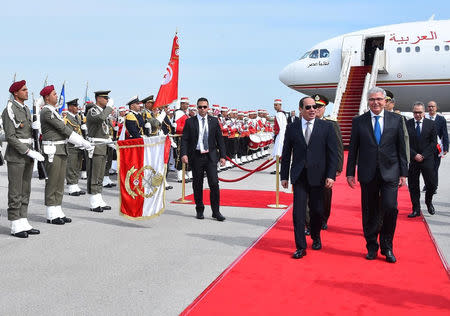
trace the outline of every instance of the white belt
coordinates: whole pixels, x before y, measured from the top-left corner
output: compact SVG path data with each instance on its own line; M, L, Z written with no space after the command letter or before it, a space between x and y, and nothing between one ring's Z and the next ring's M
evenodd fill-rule
M42 144L45 145L62 145L67 143L67 140L61 140L59 141L42 141Z
M19 138L18 140L22 143L31 144L33 144L33 139L31 138L23 139Z
M107 138L96 138L88 137L88 139L90 142L99 143L108 143L112 142L111 139Z

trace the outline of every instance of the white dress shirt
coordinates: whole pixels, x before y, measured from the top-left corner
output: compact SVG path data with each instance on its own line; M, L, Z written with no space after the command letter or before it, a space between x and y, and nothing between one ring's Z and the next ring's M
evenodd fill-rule
M377 115L379 116L378 120L380 128L381 134L381 135L383 134L384 124L384 109ZM375 116L378 116L371 111L370 110L371 116L371 120L373 129L374 129L376 120Z
M307 126L307 122L308 122L312 123L310 125L310 133L311 131L310 137L311 135L313 130L315 119L313 119L309 121L305 120L303 117L301 118L302 128L303 136L305 136L305 134Z
M205 153L209 151L205 151L203 144L203 136L206 131L207 134L208 130L208 115L205 115L204 120L204 127L203 124L203 120L202 122L203 116L202 118L199 114L195 115L197 116L199 124L199 137L197 143L196 149L202 151L200 152Z

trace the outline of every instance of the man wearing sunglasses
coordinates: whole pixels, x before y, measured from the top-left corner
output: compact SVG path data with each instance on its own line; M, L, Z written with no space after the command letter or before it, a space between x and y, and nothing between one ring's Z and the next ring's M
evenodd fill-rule
M220 213L219 208L220 203L219 184L217 169L217 164L220 159L220 166L225 166L226 150L219 122L217 118L207 115L209 104L207 98L199 98L197 102L198 114L186 120L181 141L181 147L180 151L182 162L186 164L190 163L193 174L193 185L194 197L196 205L196 219L204 219L203 186L204 173L206 172L208 183L210 190L210 198L213 218L219 221L224 221L225 217Z
M310 210L311 226L311 236L313 240L312 249L319 251L322 247L320 233L322 224L324 188L332 188L336 176L337 162L337 152L336 135L332 124L324 120L316 119L316 114L318 106L312 97L303 97L299 103L299 109L301 113L301 119L287 126L284 138L281 166L281 184L284 188L288 187L289 171L294 195L293 216L296 250L293 255L293 259L299 259L306 255L305 220L307 202Z
M351 188L356 188L355 170L358 166L358 178L361 188L361 195L363 230L368 252L366 256L367 261L376 259L379 247L381 249L381 254L386 256L386 262L395 263L396 259L393 252L393 240L398 212L397 205L397 194L399 186L405 185L408 172L406 150L402 119L398 114L390 112L384 110L386 101L386 91L375 86L368 91L368 103L370 111L353 119L346 174L348 183Z

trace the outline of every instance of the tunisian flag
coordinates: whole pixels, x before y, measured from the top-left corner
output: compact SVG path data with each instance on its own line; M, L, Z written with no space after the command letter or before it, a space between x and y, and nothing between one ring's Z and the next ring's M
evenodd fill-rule
M118 141L119 157L120 203L121 204L120 211L123 216L136 219L148 219L159 215L165 210L165 178L170 150L170 140L169 136L156 136L152 137L148 137Z
M178 98L178 83L179 61L179 49L178 38L176 34L173 40L173 44L171 53L171 57L165 73L163 77L163 80L161 85L156 99L153 107L159 107L170 104Z

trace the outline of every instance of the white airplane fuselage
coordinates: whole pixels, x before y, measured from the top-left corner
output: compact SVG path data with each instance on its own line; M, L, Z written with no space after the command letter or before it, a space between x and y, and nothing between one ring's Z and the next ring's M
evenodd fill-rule
M415 101L427 102L433 100L438 103L439 111L450 112L450 20L431 21L407 23L377 27L346 34L324 41L314 46L300 59L290 64L283 69L279 77L282 82L289 87L307 95L318 93L325 95L330 101L334 101L337 86L339 82L344 52L350 51L352 55L352 66L358 66L371 65L371 48L377 46L384 51L385 57L384 61L385 71L378 73L377 86L390 90L396 99L396 108L402 111L410 111Z

